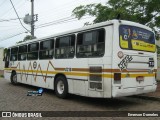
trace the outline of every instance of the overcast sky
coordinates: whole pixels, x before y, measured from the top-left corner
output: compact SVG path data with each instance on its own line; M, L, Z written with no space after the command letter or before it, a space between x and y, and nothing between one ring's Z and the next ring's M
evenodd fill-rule
M39 38L43 37L70 30L83 27L85 22L92 22L94 18L92 17L87 16L85 17L81 20L73 19L72 12L72 10L76 7L80 5L84 5L92 3L100 3L104 4L109 0L34 0L34 13L39 15L38 16L38 22L35 23L35 34L36 37ZM24 33L26 30L23 28L18 20L10 20L16 18L17 18L16 14L14 11L10 2L10 0L0 0L0 47L7 47L13 45L17 42L23 40L24 37L30 33ZM14 4L20 18L23 18L26 14L31 13L31 4L30 0L12 0L13 4ZM30 26L26 24L21 20L23 24L26 28L30 30ZM46 24L44 23L48 23L50 22L53 24L46 27L45 28ZM65 22L60 22L60 20L62 20ZM11 37L14 36L17 35L16 37ZM10 21L5 21L5 20L9 20ZM11 39L6 39L9 38Z

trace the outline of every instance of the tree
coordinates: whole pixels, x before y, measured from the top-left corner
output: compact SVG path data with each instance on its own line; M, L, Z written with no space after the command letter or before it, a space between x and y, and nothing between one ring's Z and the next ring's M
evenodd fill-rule
M3 56L5 56L7 54L7 50L9 49L5 48L3 52Z
M26 35L23 40L23 41L27 41L32 39L32 36L30 35Z
M23 40L16 43L17 44L28 41L29 40L36 39L35 35L32 39L32 36L30 35L26 35Z
M156 48L157 46L157 54L160 55L160 48L157 44Z
M95 18L93 22L93 23L97 23L113 19L115 19L118 14L120 14L121 18L122 19L137 22L148 26L152 28L155 32L156 33L160 30L160 7L159 0L110 0L105 4L107 5L97 4L81 5L77 7L72 11L74 16L79 19L86 15L94 16ZM157 39L159 39L158 36L158 34L155 35L157 35Z

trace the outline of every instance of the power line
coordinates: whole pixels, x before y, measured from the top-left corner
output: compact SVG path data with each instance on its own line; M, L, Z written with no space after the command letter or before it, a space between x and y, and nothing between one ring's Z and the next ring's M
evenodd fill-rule
M65 23L76 21L79 21L75 18L70 18L70 19L57 22L53 21L52 22L44 23L43 26L40 26L40 25L34 29L37 29L50 26L53 25L55 25ZM22 32L11 36L4 39L0 40L0 42L3 41L7 40L14 37L18 36L24 33L27 33L27 30L26 32ZM90 18L92 17L90 17L85 17L87 18L83 18L80 20ZM67 18L69 18L68 16ZM48 23L49 23L49 24L48 25Z
M9 39L20 35L24 33L25 33L27 32L23 32L16 34L9 37L5 38L1 40L0 41L1 42Z
M70 17L67 17L63 18L53 21L41 24L36 27L42 26L47 24L54 23L66 20L74 19L76 18Z
M0 19L0 22L7 22L15 20L21 19L23 18L12 18L10 19Z
M11 8L8 7L8 6L5 8L8 8L10 9L7 9L5 12L4 10L2 15L1 13L1 17L3 17L7 15L8 17L8 13L10 13L13 8L11 5ZM18 4L21 3L19 2L23 0L19 0L18 2L16 0L16 3L15 3L17 7L21 4ZM5 0L7 1L9 0Z
M3 33L7 31L8 32L12 30L12 31L15 30L15 27L11 27L13 28L4 29L0 29L0 32ZM16 30L20 29L21 30L23 29L20 27L16 27Z
M13 9L14 7L14 10L16 14L21 25L21 26L29 32L31 32L26 28L25 28L21 21L19 16L16 10L12 1L12 0L9 1L11 2Z
M0 24L0 29L2 27L6 28L7 27L14 27L18 25L13 25L1 26Z
M55 21L47 23L45 23L42 25L37 26L35 29L37 29L50 26L53 25L61 24L75 21L79 21L75 18L71 18L66 20L55 22ZM80 20L85 19L92 18L90 17L85 17L87 18L83 18Z

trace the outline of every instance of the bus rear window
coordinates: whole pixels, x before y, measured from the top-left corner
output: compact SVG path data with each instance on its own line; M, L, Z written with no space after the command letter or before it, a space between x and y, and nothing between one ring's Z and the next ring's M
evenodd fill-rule
M154 33L145 29L140 28L138 27L126 25L121 25L119 28L119 32L120 46L122 49L137 50L151 52L155 52L156 47L155 44L155 40Z

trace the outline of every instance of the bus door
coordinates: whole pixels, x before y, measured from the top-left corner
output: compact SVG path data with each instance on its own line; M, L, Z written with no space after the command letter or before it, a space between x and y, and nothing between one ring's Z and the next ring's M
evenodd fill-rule
M84 33L83 38L83 43L87 45L86 46L87 52L85 53L88 59L89 74L88 78L89 84L89 96L93 96L102 97L104 96L103 89L103 73L104 63L103 59L105 47L104 43L105 39L104 34L105 36L105 30L103 28L99 28L101 29L94 30L90 32Z

